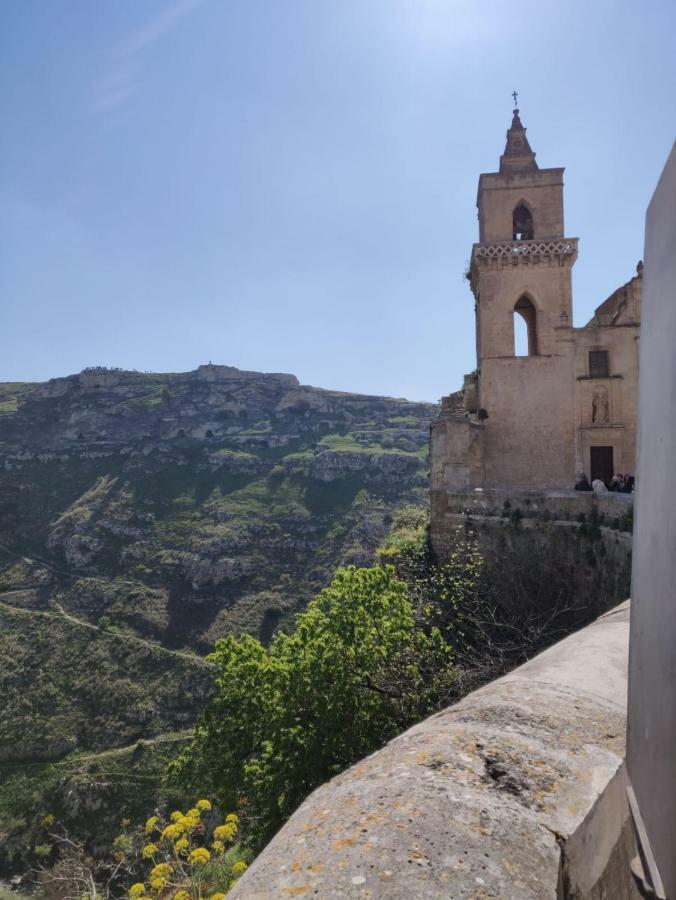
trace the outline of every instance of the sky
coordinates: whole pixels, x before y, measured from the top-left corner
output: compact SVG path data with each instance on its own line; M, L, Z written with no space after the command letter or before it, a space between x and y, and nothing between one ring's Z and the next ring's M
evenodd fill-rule
M475 206L478 174L497 169L517 89L523 124L541 167L565 166L565 234L581 239L573 279L576 326L586 323L598 303L631 277L642 254L645 210L674 139L676 106L676 2L577 0L510 3L496 0L3 0L0 14L0 381L47 380L96 364L154 371L188 371L208 361L252 370L295 373L303 384L432 401L461 386L462 374L475 368L473 298L462 276L478 233Z

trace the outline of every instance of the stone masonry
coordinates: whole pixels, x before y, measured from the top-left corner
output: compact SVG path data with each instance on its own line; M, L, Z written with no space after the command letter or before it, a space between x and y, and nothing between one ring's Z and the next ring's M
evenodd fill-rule
M498 172L480 174L478 193L479 242L473 245L468 278L475 299L477 370L464 378L462 406L444 398L439 417L432 423L430 464L433 511L435 494L482 489L523 490L571 490L579 472L608 481L614 472L634 473L639 330L641 309L642 263L637 266L637 275L600 305L588 325L573 328L572 269L577 257L578 239L565 236L563 208L563 168L539 169L518 113L515 109ZM528 336L527 354L515 355L515 323L521 323Z

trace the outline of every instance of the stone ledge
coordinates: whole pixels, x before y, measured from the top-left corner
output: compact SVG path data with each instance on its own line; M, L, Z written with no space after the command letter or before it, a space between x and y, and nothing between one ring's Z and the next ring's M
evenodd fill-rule
M445 512L460 515L483 516L501 516L518 508L524 518L538 518L545 514L554 519L579 521L580 512L590 516L594 511L607 517L621 516L633 510L634 494L608 492L596 495L592 491L558 490L545 490L488 488L480 490L454 490L442 488L432 490L432 494L444 503Z
M612 896L616 900L636 896L628 872L630 837L623 791L629 608L627 602L509 674L469 695L457 704L418 724L377 752L315 791L286 824L234 888L231 896L251 900L291 897L349 898L509 898L531 900Z

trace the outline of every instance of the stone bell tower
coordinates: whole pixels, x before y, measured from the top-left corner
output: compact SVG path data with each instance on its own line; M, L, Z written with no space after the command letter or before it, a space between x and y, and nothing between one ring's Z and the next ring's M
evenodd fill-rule
M498 172L480 174L478 192L479 242L473 245L468 276L475 299L477 370L464 378L464 411L444 409L432 429L431 471L433 489L465 490L477 487L518 489L571 488L575 478L574 347L572 333L572 268L577 255L577 239L564 237L563 196L563 168L539 168L518 112L515 108ZM528 345L521 348L515 342L515 330L522 329Z

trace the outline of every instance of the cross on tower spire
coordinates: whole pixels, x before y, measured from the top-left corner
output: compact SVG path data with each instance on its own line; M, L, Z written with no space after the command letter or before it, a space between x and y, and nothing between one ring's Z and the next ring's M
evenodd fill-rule
M515 108L518 108L518 92L514 91L512 93Z

